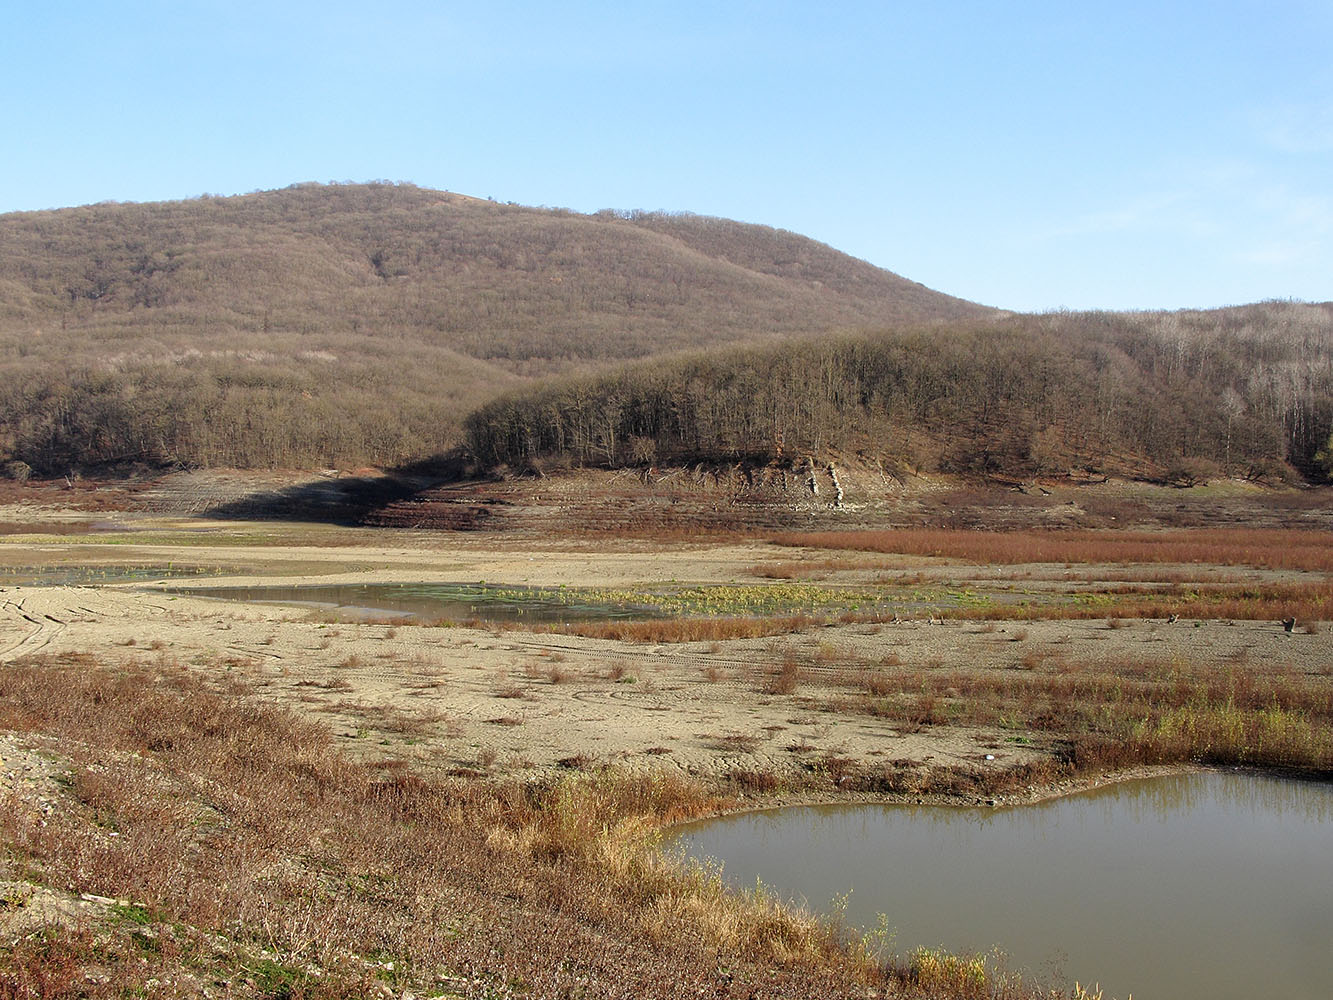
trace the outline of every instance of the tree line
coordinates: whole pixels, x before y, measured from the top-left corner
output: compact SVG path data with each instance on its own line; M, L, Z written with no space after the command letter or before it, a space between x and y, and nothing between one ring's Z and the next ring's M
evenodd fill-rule
M405 185L308 185L244 196L149 204L117 204L0 215L0 460L45 475L122 462L247 467L390 465L430 455L459 443L462 416L496 394L528 380L671 351L898 322L990 315L985 308L944 296L796 234L723 220L657 213L582 213L501 204Z
M609 465L819 456L834 448L911 468L982 474L1038 475L1085 468L1190 479L1214 470L1234 475L1272 476L1292 467L1314 479L1324 475L1318 458L1333 432L1333 308L1278 302L1200 313L1066 313L1013 317L1000 322L812 339L786 344L731 349L622 367L611 373L554 380L489 402L465 419L466 443L483 467L556 464Z
M48 474L123 462L262 468L399 464L467 443L482 464L665 462L703 457L779 457L843 447L920 468L1033 472L1077 465L1163 469L1190 460L1244 475L1250 463L1289 463L1313 477L1329 462L1329 306L1276 303L1198 313L1010 316L944 296L794 234L718 219L648 212L582 214L495 204L406 185L305 186L254 195L146 205L111 205L0 216L0 460ZM876 328L897 332L833 335L827 331Z

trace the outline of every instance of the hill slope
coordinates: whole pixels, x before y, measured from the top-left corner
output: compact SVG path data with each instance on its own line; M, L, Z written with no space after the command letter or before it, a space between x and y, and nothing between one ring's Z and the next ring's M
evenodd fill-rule
M1333 470L1333 306L1274 302L1205 312L1056 314L721 349L695 356L643 361L610 373L546 381L492 401L467 418L468 444L480 463L493 466L642 465L714 462L786 465L788 473L810 472L832 454L859 454L875 465L1014 477L1054 475L1080 468L1187 483L1217 472L1261 478L1287 474L1285 462L1316 480Z
M984 318L994 311L935 292L795 234L718 219L645 213L579 213L505 205L406 185L300 186L238 197L151 204L113 204L0 216L0 455L16 457L41 469L134 458L245 466L394 462L432 452L455 439L461 414L526 377L679 350L864 327Z

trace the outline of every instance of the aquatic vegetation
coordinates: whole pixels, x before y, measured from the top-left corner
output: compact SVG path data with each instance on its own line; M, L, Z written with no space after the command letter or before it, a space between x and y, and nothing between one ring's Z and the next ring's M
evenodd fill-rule
M123 565L97 566L75 565L61 566L45 563L26 565L12 565L0 567L0 580L6 584L26 584L44 586L95 585L151 581L159 579L187 579L221 575L223 571L217 568L170 563L166 565Z
M847 685L855 693L828 701L834 710L862 712L891 722L903 732L946 723L1027 730L1054 742L1054 766L1069 773L1091 773L1141 765L1185 762L1299 769L1322 774L1333 773L1333 688L1325 677L1300 673L1280 664L1223 666L1179 660L1165 662L1128 658L1073 660L1052 653L1024 656L1021 669L994 671L881 668L848 676ZM899 787L903 775L866 773L857 777L857 783L887 791L919 790Z
M891 592L883 588L817 586L812 584L775 583L771 584L725 584L688 587L629 589L592 589L584 591L585 598L620 604L652 607L674 615L726 616L771 613L815 612L864 605L888 604Z

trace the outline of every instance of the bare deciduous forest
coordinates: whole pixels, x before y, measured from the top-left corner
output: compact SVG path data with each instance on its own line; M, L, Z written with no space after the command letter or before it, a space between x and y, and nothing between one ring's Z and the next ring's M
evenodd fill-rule
M1159 314L1051 314L727 349L691 357L644 362L606 374L555 381L492 401L467 419L468 445L484 465L587 464L803 459L837 450L901 469L1023 476L1063 474L1078 469L1162 479L1184 485L1221 473L1269 480L1326 474L1333 412L1333 310L1327 305L1267 303L1211 312Z
M467 446L479 467L789 458L839 451L906 469L1014 475L1054 474L1077 467L1186 482L1218 472L1259 477L1326 476L1333 419L1333 306L1275 302L1207 312L1010 315L941 294L795 234L721 219L650 212L577 212L506 205L401 184L298 186L244 196L149 204L113 204L0 216L0 458L14 474L58 474L130 463L247 468L396 465Z
M47 473L127 461L246 467L393 464L445 450L458 441L461 416L499 392L529 378L670 351L870 325L985 316L990 310L940 294L794 234L715 219L636 212L581 214L500 204L401 184L299 186L238 197L149 204L113 204L0 216L0 455Z

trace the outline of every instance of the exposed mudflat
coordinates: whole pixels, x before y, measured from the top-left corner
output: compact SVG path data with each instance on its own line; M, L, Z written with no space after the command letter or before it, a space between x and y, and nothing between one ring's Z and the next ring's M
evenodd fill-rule
M263 694L325 721L360 756L461 774L526 775L611 762L628 768L669 768L704 775L749 771L780 776L808 773L819 760L1004 769L1052 753L1054 735L1013 726L963 727L939 720L917 726L847 707L867 672L882 668L968 675L1112 662L1285 665L1298 673L1327 675L1333 668L1333 633L1316 625L1287 634L1275 621L1154 619L981 622L925 613L882 624L825 624L777 637L678 643L635 643L510 629L339 620L299 607L241 604L161 592L155 578L172 585L438 582L612 588L738 583L764 587L770 566L818 564L830 554L726 536L676 539L528 530L492 533L360 528L202 517L184 510L161 511L180 482L142 486L125 509L90 510L74 490L35 489L0 509L0 575L0 663L35 654L87 653L102 661L155 660L245 681ZM844 553L838 564L807 577L820 584L910 581L925 587L1022 588L1029 593L1057 593L1082 581L1135 578L1134 567L1042 564L996 567L928 557ZM1238 567L1157 565L1143 578L1179 570L1190 578L1265 583L1325 581L1323 574ZM1328 509L1303 497L1282 500L1298 519L1326 517ZM1162 506L1183 492L1132 488L1140 503ZM1247 486L1226 494L1244 505L1263 499ZM135 580L116 576L135 566Z
M85 652L105 661L158 660L245 680L267 696L326 720L348 745L369 759L404 760L433 769L527 774L563 766L601 763L719 773L737 768L796 773L824 754L866 763L897 761L1003 768L1047 751L1043 734L934 725L907 732L891 721L836 709L860 668L886 662L933 671L1021 671L1027 653L1057 655L1068 663L1115 658L1167 662L1180 658L1228 663L1282 659L1300 670L1320 671L1333 662L1330 634L1290 634L1269 622L1133 622L1115 629L1102 620L1010 623L910 620L896 624L821 626L796 635L704 643L640 644L523 631L325 621L306 609L248 605L116 587L6 587L0 594L0 660L41 653ZM541 581L633 580L642 572L643 554L543 553L537 565L508 553L473 550L462 573L500 580L524 570ZM743 546L665 556L677 572L708 578L757 555ZM791 693L772 693L773 679L787 658L800 662L800 678ZM404 579L407 570L359 571L358 578Z

